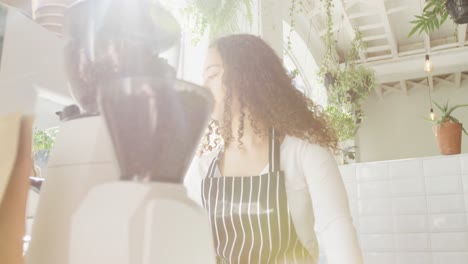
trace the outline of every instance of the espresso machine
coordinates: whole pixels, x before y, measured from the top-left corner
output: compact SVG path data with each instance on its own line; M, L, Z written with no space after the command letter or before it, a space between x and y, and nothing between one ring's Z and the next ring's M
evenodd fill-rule
M78 104L69 106L59 113L62 124L49 163L47 178L43 184L26 259L27 264L106 263L132 264L137 263L215 263L212 235L208 215L187 197L183 183L183 179L207 124L214 102L208 90L177 79L177 56L167 57L166 54L177 54L177 46L180 36L180 28L174 17L155 0L85 0L74 3L66 11L63 36L66 40L65 54L66 68L73 96Z

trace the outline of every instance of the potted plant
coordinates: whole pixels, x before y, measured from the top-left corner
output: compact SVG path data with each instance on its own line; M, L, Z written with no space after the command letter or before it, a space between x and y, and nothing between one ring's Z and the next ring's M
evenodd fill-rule
M440 27L447 19L450 13L450 15L453 21L457 24L464 24L468 23L468 0L426 0L426 4L421 15L417 15L415 20L410 22L414 25L408 36L410 36L416 33L421 34L422 32L429 33Z
M461 143L462 131L468 135L467 131L463 127L459 120L452 116L453 111L459 108L464 107L468 107L468 104L462 104L449 107L448 102L443 106L440 105L434 101L433 101L437 108L440 110L441 114L440 118L432 121L435 123L434 132L437 139L439 149L441 154L444 155L461 154Z
M41 130L36 128L33 133L33 138L32 155L34 159L35 163L39 164L39 167L44 166L47 164L49 158L50 152L55 142L56 136L58 132L58 128L56 127ZM34 173L37 172L33 169Z

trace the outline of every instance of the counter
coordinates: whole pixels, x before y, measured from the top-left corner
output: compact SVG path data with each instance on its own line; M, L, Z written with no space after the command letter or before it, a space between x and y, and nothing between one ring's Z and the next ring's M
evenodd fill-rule
M468 154L442 156L355 164L339 166L348 194L353 220L357 229L366 264L468 264Z

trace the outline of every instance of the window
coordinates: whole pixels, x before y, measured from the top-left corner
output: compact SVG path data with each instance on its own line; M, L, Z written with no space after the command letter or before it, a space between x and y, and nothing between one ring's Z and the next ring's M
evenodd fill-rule
M317 104L326 107L327 103L327 96L326 89L317 77L317 73L319 68L302 37L294 30L291 33L291 46L288 50L287 44L287 40L290 30L289 24L285 21L283 21L283 43L285 43L285 53L283 59L285 68L291 73L296 71L295 83L296 87L303 92Z

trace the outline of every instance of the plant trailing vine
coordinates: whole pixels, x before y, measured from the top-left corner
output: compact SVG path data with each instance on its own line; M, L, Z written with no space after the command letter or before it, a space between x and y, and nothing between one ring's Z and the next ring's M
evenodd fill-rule
M376 86L376 80L374 71L362 65L357 64L360 52L365 51L367 44L363 41L361 32L355 30L354 34L355 36L351 43L351 47L346 54L343 65L340 65L336 48L336 42L334 36L332 11L333 5L332 0L321 0L324 4L326 19L326 33L323 37L326 49L324 57L322 61L318 75L324 80L328 91L328 103L329 107L326 110L329 116L331 123L338 132L340 141L350 139L354 137L364 116L362 106L364 102Z
M338 75L339 69L338 56L336 50L336 42L334 38L333 29L333 19L331 10L334 6L332 0L320 0L324 4L326 20L326 33L323 37L325 48L325 53L320 67L319 74L320 77L324 78L326 74L330 74L334 76Z
M289 9L289 20L290 26L289 31L287 37L287 50L291 50L292 46L291 37L293 30L294 32L295 24L295 15L298 14L302 13L304 9L304 4L303 0L291 0L291 5Z
M333 105L340 105L345 111L354 115L354 116L358 125L363 117L362 105L375 87L376 83L375 75L374 71L362 65L357 65L356 62L359 57L359 51L365 49L366 45L362 40L362 34L356 30L355 37L351 43L351 47L347 53L344 65L344 69L341 70L336 78L335 84L329 95L329 102Z
M251 27L253 22L252 4L252 0L195 0L186 7L183 13L188 17L194 37L192 40L195 45L209 29L211 39L218 37L224 34L239 32L241 30L239 26L239 18L246 18L248 22L248 26Z

